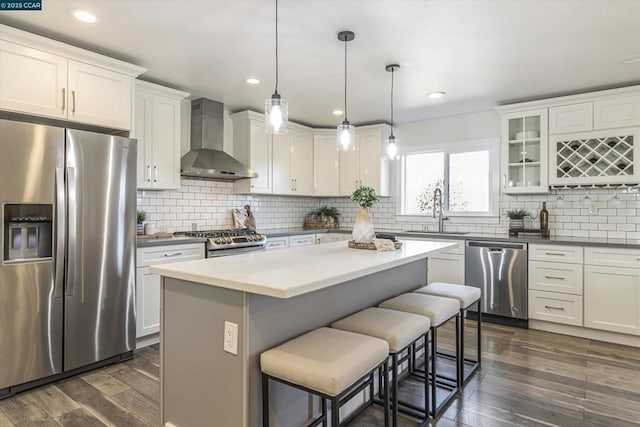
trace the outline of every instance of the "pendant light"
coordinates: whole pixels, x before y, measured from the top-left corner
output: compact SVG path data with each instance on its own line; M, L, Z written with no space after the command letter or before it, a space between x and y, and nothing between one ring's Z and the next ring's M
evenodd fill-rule
M394 160L398 158L398 144L399 140L395 137L393 132L394 124L394 110L393 105L394 83L394 72L400 68L399 64L390 64L385 67L386 71L391 73L391 103L390 101L391 109L391 131L390 135L387 140L387 156L390 160Z
M345 76L344 85L344 120L337 128L337 133L336 146L338 150L344 151L355 150L355 128L349 123L347 113L347 43L355 39L355 34L351 31L342 31L338 33L338 39L344 42L345 55L344 72Z
M275 33L276 37L275 62L276 67L275 70L275 90L271 97L265 101L265 128L267 133L274 134L282 134L287 133L288 129L287 125L288 117L288 104L286 100L282 99L278 91L278 22L278 0L275 0L276 6L275 20L276 24Z

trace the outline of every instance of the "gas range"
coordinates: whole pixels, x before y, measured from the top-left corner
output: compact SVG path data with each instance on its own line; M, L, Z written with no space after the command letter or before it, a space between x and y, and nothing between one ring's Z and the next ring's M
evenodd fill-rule
M227 256L239 253L264 250L266 249L266 236L258 233L254 230L240 230L229 229L225 230L215 230L186 232L184 235L192 237L199 237L207 239L207 257Z

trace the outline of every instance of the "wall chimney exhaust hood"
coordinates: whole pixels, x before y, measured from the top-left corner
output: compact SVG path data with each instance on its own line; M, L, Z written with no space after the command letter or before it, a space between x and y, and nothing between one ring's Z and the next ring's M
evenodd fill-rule
M223 104L206 98L200 98L192 101L191 110L191 150L181 158L181 176L205 178L220 180L234 180L246 178L257 178L256 173L228 154L223 151L223 133L224 129L223 118Z

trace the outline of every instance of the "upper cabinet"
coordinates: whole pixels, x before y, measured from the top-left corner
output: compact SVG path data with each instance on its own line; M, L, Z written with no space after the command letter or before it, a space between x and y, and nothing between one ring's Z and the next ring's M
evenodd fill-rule
M139 189L178 189L180 185L180 158L181 136L181 103L190 94L143 81L137 80L135 84L135 95L134 128L132 134L138 141L137 181Z
M132 123L132 99L134 78L147 70L140 67L51 40L9 27L0 24L0 109L106 127L130 131Z
M273 194L313 195L313 135L310 129L291 129L287 134L279 135L273 135Z
M544 193L549 191L548 184L547 143L547 110L543 109L503 114L502 119L502 140L501 144L502 160L502 191L507 194L528 193Z
M318 196L335 196L339 194L340 173L339 166L339 153L336 149L336 132L331 130L319 130L314 132L313 141L313 150L314 194Z
M373 125L356 128L356 146L355 150L340 152L339 168L340 184L340 195L346 196L352 194L355 189L362 185L373 187L379 196L390 196L389 160L384 157L384 147L391 128L387 125Z
M248 167L257 173L257 178L236 180L234 184L235 192L243 194L253 193L260 194L273 194L272 173L273 145L271 136L267 134L265 129L263 115L248 111L243 111L230 115L233 125L234 157Z

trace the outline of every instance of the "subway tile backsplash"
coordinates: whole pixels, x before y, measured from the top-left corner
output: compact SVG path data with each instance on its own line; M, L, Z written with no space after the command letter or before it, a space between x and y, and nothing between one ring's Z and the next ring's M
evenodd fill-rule
M149 220L155 222L158 230L170 232L189 230L194 222L200 230L229 228L233 226L231 209L249 204L254 212L258 229L264 231L280 228L301 228L306 214L326 204L337 207L341 213L340 222L343 229L352 227L359 207L348 198L321 198L265 195L233 195L233 183L183 178L181 191L138 191L138 208L149 212ZM627 192L616 189L571 189L540 195L500 195L500 217L499 224L494 220L481 221L475 218L457 218L445 222L445 230L466 232L506 234L508 229L508 221L505 216L506 210L524 208L537 216L544 200L549 211L549 222L552 235L567 237L614 238L640 239L640 195L636 190ZM413 222L397 220L395 198L383 198L370 210L376 228L396 230L420 229L437 230L437 222L430 217ZM584 202L585 195L591 199L591 206ZM529 225L537 226L537 220L528 220ZM613 198L616 194L619 200Z

